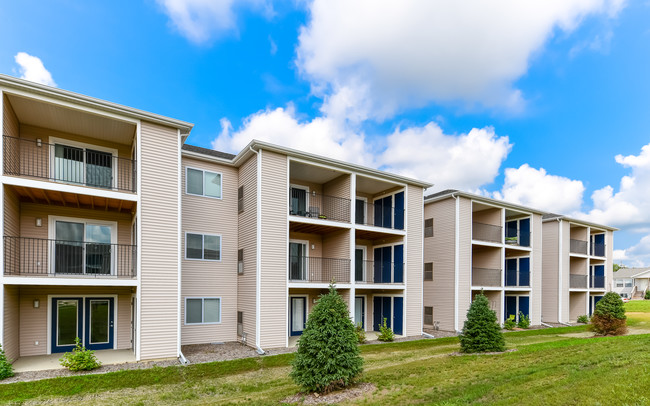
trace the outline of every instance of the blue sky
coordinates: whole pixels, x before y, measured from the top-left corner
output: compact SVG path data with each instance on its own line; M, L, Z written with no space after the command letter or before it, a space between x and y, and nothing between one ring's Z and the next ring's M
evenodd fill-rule
M615 236L616 261L632 266L650 266L650 120L648 96L650 92L650 4L644 1L598 0L472 2L404 0L400 2L325 0L241 0L47 1L25 0L18 2L2 1L0 14L0 72L196 123L188 143L236 152L253 137L405 174L437 184L432 191L453 187L622 228Z

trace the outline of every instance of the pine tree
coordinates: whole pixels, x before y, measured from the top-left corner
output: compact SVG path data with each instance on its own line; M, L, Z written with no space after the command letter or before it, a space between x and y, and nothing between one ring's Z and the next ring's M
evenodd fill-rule
M476 295L467 313L467 319L464 324L463 330L460 336L461 351L466 353L485 352L500 352L505 350L505 344L502 332L497 320L496 313L489 308L489 302L486 296L481 293Z
M349 311L347 306L332 283L327 294L321 296L308 318L306 326L298 343L298 349L292 362L291 378L304 389L311 392L328 392L348 385L363 371L363 362L357 344L358 340L354 326L349 316Z
M603 297L596 305L591 320L590 329L600 335L621 335L627 332L625 308L620 296L613 292L608 292Z

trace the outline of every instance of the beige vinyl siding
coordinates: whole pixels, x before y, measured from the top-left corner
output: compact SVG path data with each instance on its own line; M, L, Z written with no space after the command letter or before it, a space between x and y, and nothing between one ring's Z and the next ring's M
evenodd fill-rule
M20 355L20 321L19 298L19 287L6 285L3 287L4 291L4 326L2 348L5 352L6 356L10 362L15 361Z
M287 178L288 164L287 157L267 150L262 150L261 183L261 260L260 267L261 273L260 302L260 343L263 348L286 347L288 321L287 296L287 268L288 248L287 244L288 228L287 218L288 214L288 189Z
M233 167L182 157L182 237L181 241L182 257L181 309L182 345L208 343L218 341L235 341L237 337L236 327L237 323L237 260L238 238L237 193L239 178L237 169ZM221 297L221 324L185 325L185 297ZM185 194L186 167L222 173L222 199ZM185 260L185 236L187 232L203 234L221 234L221 261Z
M434 218L434 237L424 238L424 262L433 262L433 281L423 282L424 289L423 306L431 306L434 310L434 321L438 321L440 330L454 331L455 261L455 199L449 198L437 202L429 203L424 206L424 218Z
M20 230L20 202L16 193L12 187L4 186L4 236L19 236Z
M132 348L131 341L131 299L132 295L130 287L89 287L43 286L20 286L20 356L43 355L47 353L48 325L48 318L51 318L51 304L48 300L48 295L65 296L67 297L117 295L117 349L127 349ZM33 302L37 298L40 302L39 308L33 308Z
M308 257L317 258L321 258L324 256L323 249L323 236L318 234L291 232L290 231L289 236L290 241L305 241L308 245Z
M257 230L257 156L254 155L239 168L239 186L244 186L244 211L238 214L238 248L243 249L244 259L244 273L237 276L237 310L243 312L243 330L247 336L247 342L251 345L255 344L256 330L256 296Z
M404 334L408 336L420 335L422 331L423 301L422 293L423 273L423 223L424 219L423 196L423 188L410 185L407 188L405 207L406 207L406 226L407 234L406 239L405 256L404 260L406 266L404 279L406 283L404 303Z
M323 194L325 195L343 198L350 199L350 184L351 182L349 174L344 174L328 182L323 185Z
M502 226L501 222L502 220L501 214L502 210L499 208L493 208L472 212L472 221L485 224L490 224L500 226ZM466 200L466 197L461 199Z
M3 104L4 108L3 115L3 136L18 137L20 136L20 126L16 115L7 97L3 95ZM4 168L3 169L3 173L14 173L18 171L20 161L18 160L19 152L16 143L11 141L5 142L3 137L4 158L3 161Z
M462 197L458 197L459 201L459 263L458 310L458 330L462 329L468 309L471 304L471 272L472 262L471 258L472 246L471 240L472 230L472 204L470 200Z
M140 359L149 359L175 357L179 354L177 338L179 309L178 302L178 259L179 252L178 205L179 190L178 183L179 169L176 163L180 154L178 131L175 129L142 121L141 128L141 206L140 210L141 232L141 300L139 304L141 312L140 345Z
M329 292L327 289L291 288L289 291L289 296L300 296L307 297L307 316L313 311L313 309L321 295L325 295ZM340 290L339 292L342 296L344 291L348 292L347 294L349 298L349 290ZM346 301L347 304L347 298Z
M503 251L499 248L476 245L472 247L472 268L482 268L503 270L504 267L502 263L501 252ZM518 256L525 253L520 252L513 252ZM479 277L476 281L480 281Z
M540 214L533 214L531 219L532 233L531 269L531 285L532 283L530 317L532 325L541 325L542 301L542 219Z
M606 258L605 265L605 270L606 282L605 287L609 292L613 287L613 237L614 239L613 232L607 230L605 237L605 245L606 243L605 251Z
M588 305L587 300L588 297L586 292L569 292L569 307L570 311L569 318L570 319L566 321L576 322L579 316L587 314Z
M562 271L560 276L562 279L562 288L559 294L559 298L562 304L561 321L566 323L569 319L569 290L570 278L569 274L570 270L570 223L566 221L561 221L562 252L559 254L562 261Z
M350 230L345 229L343 230L336 231L323 235L323 256L327 258L350 259Z
M558 268L559 254L559 221L547 221L542 224L543 233L542 254L542 312L541 316L543 322L558 322L558 303L559 297L558 284L559 272Z

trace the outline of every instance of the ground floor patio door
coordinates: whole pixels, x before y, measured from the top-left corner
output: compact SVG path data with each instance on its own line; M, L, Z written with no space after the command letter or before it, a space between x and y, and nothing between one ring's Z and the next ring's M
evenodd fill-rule
M392 328L395 334L402 335L403 333L403 297L375 296L373 299L373 331L379 331L384 319L386 319L386 326Z
M79 337L83 337L83 298L56 298L52 300L52 321L51 350L53 353L71 351L75 345L75 338Z
M98 297L72 297L68 298L52 298L51 353L71 351L75 345L75 340L78 336L86 348L93 350L110 349L114 348L114 298Z
M110 349L114 348L113 342L114 332L114 298L85 298L85 347L93 350Z
M296 336L301 335L304 329L306 321L306 297L291 297L290 314L290 336Z

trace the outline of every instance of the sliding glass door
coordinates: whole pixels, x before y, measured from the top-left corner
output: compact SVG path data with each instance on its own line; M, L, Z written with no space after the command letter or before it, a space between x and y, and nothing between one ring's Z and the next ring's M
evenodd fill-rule
M114 263L112 245L113 227L107 225L82 222L62 221L56 220L55 225L55 235L53 261L55 274L82 274L109 275L113 273L113 267Z

